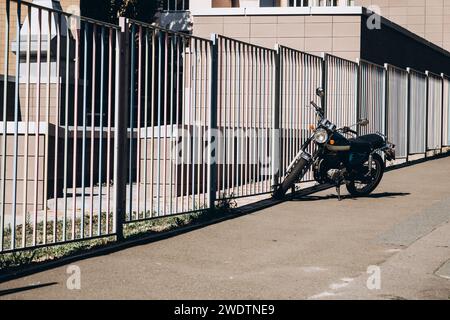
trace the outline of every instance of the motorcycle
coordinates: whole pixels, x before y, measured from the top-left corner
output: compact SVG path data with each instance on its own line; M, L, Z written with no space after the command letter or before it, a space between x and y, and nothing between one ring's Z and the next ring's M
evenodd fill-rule
M382 156L388 161L395 160L395 145L389 142L386 136L381 133L360 136L352 128L356 126L366 126L370 123L366 118L349 127L337 128L337 126L326 118L324 109L311 100L311 105L316 110L317 124L313 129L313 133L302 146L300 151L288 168L282 184L275 186L273 197L277 199L284 198L288 190L295 188L295 184L301 180L312 167L314 178L319 184L329 184L336 187L339 202L341 198L340 185L345 184L348 191L352 196L366 196L370 194L377 188L383 177L385 169L385 162ZM320 98L324 98L325 92L322 88L317 88L316 93ZM307 151L313 142L315 146L312 154Z

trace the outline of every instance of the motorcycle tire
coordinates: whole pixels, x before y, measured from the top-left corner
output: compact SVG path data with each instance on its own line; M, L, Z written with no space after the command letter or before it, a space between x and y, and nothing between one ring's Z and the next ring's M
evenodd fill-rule
M274 193L273 196L274 198L279 200L283 199L287 191L301 178L300 176L305 167L308 165L308 161L302 158L299 161L295 166L295 167L284 180L282 183Z
M355 181L351 181L346 184L347 191L353 196L357 197L368 196L377 188L383 177L385 169L385 164L382 158L377 154L375 154L372 160L374 164L375 162L377 172L376 173L376 178L368 185L362 189L358 189L355 184Z

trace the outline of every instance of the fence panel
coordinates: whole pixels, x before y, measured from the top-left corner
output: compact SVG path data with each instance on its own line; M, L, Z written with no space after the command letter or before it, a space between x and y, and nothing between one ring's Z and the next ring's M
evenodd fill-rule
M436 150L441 149L442 143L442 133L441 129L442 123L442 102L443 86L442 77L427 71L428 80L427 107L427 151Z
M386 119L387 123L387 136L396 146L397 160L406 159L407 155L407 118L408 96L408 75L407 71L390 65L386 65L387 71L387 101L386 103L387 115Z
M409 75L409 151L408 155L423 154L426 152L426 121L427 99L427 78L426 74L416 71L412 69L408 69Z
M339 127L355 125L357 121L357 98L358 76L358 64L341 58L326 54L325 57L326 89L326 114L328 119L336 124Z
M113 116L117 107L114 86L118 60L116 54L119 34L118 27L92 20L78 17L25 2L8 0L1 20L6 22L5 35L3 39L4 57L3 84L12 83L4 86L2 106L1 139L0 250L5 252L60 243L113 235L116 231L114 197L115 188L110 183L114 166Z
M443 146L447 146L446 147L450 146L450 79L448 76L444 75L443 76L444 85L443 90L443 142Z
M388 65L383 67L364 61L356 63L330 55L322 58L280 46L277 51L221 36L207 40L122 18L120 27L16 0L8 0L0 20L5 22L5 35L0 38L3 63L0 70L1 99L0 146L0 253L115 235L120 240L122 224L209 209L217 200L269 194L277 177L283 176L309 134L309 126L317 119L309 101L321 102L315 93L316 87L326 86L325 108L328 118L340 127L354 125L359 118L369 118L370 126L358 128L361 134L383 131L396 146L398 159L407 159L408 155L420 154L450 145L450 79L429 73L425 74ZM302 181L313 180L310 172Z
M315 56L281 46L279 47L280 61L280 79L281 83L280 92L281 147L281 176L285 175L287 169L300 150L302 145L311 134L309 126L316 123L314 108L311 107L310 102L313 101L320 105L322 103L320 98L316 96L316 89L322 86L323 82L323 58ZM309 181L313 180L311 172L304 177L303 181ZM312 154L313 150L309 150Z
M376 132L385 133L385 101L386 103L385 94L385 68L381 66L364 61L359 61L359 109L358 114L360 119L369 119L369 125L364 127L359 127L358 132L363 135Z
M128 30L131 37L130 46L130 105L128 117L128 145L129 151L127 193L127 210L126 221L130 222L177 214L202 210L208 208L209 172L207 149L208 125L210 114L210 90L209 86L211 61L211 41L165 30L135 21L129 21Z
M220 135L217 146L218 192L218 199L231 198L268 193L272 191L272 181L274 166L272 159L272 138L275 129L273 125L273 113L275 102L274 92L275 86L275 51L224 37L219 35L218 42L218 106L217 115L218 131Z

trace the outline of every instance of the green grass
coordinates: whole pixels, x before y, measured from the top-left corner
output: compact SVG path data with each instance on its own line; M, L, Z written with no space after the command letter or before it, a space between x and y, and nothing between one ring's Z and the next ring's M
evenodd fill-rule
M107 246L116 243L116 238L112 236L90 240L84 240L58 245L33 249L11 253L0 254L0 271L5 272L19 270L29 265L42 263L55 260L89 251L93 249ZM133 223L128 223L124 225L124 236L127 240L140 238L154 234L159 234L191 225L204 223L228 215L235 206L234 201L224 200L218 202L216 210L209 210L203 209L203 206L196 206L197 212L187 214L157 218L150 220ZM25 241L27 246L33 245L33 231L34 227L30 222L30 218L27 217L25 225L26 237ZM36 225L36 244L42 244L44 239L44 225L42 221ZM54 243L54 222L47 222L47 243ZM4 248L7 249L11 242L12 231L10 226L5 228L4 237ZM22 231L22 224L16 228L16 247L22 247L23 242ZM63 240L63 230L64 226L62 221L58 221L56 226L57 230L56 237L58 243ZM85 237L89 237L90 225L90 216L86 215L84 221L84 233ZM81 219L80 217L75 220L75 232L76 238L81 238ZM68 220L66 226L66 239L72 239L72 222ZM106 234L106 222L107 216L105 212L101 216L101 228L102 234ZM93 236L97 235L98 216L93 216L92 222L93 230ZM112 215L109 215L109 232L112 232L112 228L113 224Z

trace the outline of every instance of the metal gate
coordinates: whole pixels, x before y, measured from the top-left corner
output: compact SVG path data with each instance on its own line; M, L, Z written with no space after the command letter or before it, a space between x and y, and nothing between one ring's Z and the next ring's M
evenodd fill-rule
M407 147L408 141L407 136L408 88L408 75L407 71L391 65L386 65L387 72L386 87L387 92L386 117L386 121L387 135L396 146L397 159L407 159Z
M450 146L450 126L449 128L450 122L450 78L442 74L443 78L443 146Z
M66 13L41 7L22 1L7 1L5 16L6 25L3 45L4 49L3 83L3 107L1 127L1 173L0 252L7 252L34 247L113 235L116 233L116 186L112 183L115 164L115 149L117 142L114 136L115 114L118 106L116 84L119 63L117 47L119 43L119 27L101 22L72 16Z
M358 127L358 131L361 134L365 134L377 132L384 133L386 132L385 123L385 113L386 99L385 94L386 72L385 67L361 60L359 62L359 85L358 89L359 95L359 102L358 119L369 119L369 125L365 127Z
M437 75L427 71L427 94L428 104L426 119L427 117L427 151L433 151L440 150L442 146L442 117L443 95L443 80L442 76Z
M215 112L217 116L217 153L216 157L217 179L217 199L235 198L239 197L270 193L272 189L273 176L278 168L278 163L274 162L272 150L273 137L277 134L273 114L275 102L275 51L222 36L218 36L215 40L217 44L218 65L217 72L217 108Z
M129 68L128 72L127 97L129 104L127 118L127 145L126 218L127 223L164 216L203 210L209 208L209 191L210 160L207 153L209 124L211 115L211 90L210 86L212 42L207 40L165 30L133 20L122 19L123 31L127 35Z
M288 168L292 161L300 151L302 145L309 137L311 132L309 126L315 123L315 112L310 104L311 100L320 105L322 102L316 95L316 88L323 86L323 58L288 48L283 46L279 46L278 51L280 62L280 90L279 111L281 134L280 156L281 162L281 176L285 175ZM312 181L313 177L311 171L304 177L303 181ZM309 151L312 152L312 145Z
M408 69L409 77L409 124L408 122L409 130L408 139L409 137L408 155L423 154L426 152L426 119L427 97L426 93L427 91L427 78L426 74L414 70L410 68Z
M327 118L339 127L354 125L357 123L357 104L358 76L358 64L354 62L331 55L325 53L325 71L326 79L325 83L326 97L325 102Z

